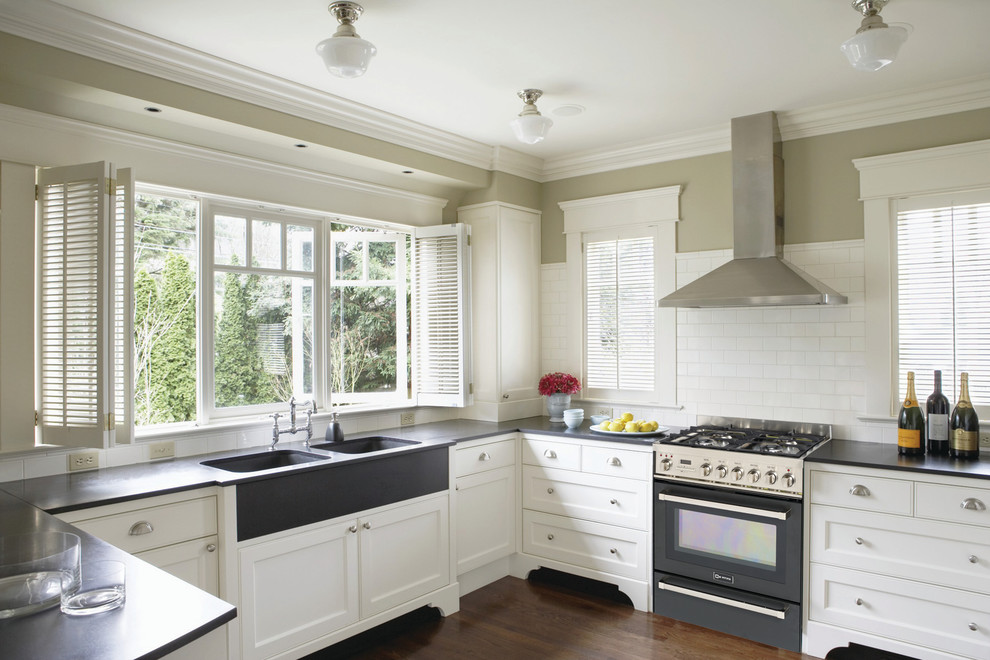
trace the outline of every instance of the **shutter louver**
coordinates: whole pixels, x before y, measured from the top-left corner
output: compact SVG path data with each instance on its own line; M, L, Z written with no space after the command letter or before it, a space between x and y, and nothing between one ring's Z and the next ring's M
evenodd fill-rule
M906 372L916 371L919 395L932 389L932 372L937 369L943 371L943 389L950 401L957 399L959 373L969 372L970 394L975 406L990 405L990 330L985 321L987 308L990 303L990 261L986 256L990 250L990 204L973 204L900 211L896 221L897 256L897 290L899 395L906 391Z
M134 210L135 206L134 183L130 167L117 170L114 206L113 235L113 273L112 277L113 293L113 337L112 341L113 355L114 443L119 444L133 441L133 407L134 397L126 394L133 391L133 364L134 360L133 345L133 253Z
M430 405L462 407L469 404L468 384L470 380L468 319L470 311L467 304L469 261L466 225L459 224L417 229L414 235L413 260L415 279L413 301L414 330L414 384L418 405Z
M39 172L39 279L40 413L41 441L46 444L74 446L103 447L104 416L110 409L107 399L105 305L108 280L106 276L109 202L108 187L113 167L104 162L85 165L46 169Z

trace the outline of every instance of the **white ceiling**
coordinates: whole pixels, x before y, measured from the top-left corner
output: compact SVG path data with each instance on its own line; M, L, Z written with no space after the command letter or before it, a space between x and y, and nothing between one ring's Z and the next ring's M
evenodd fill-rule
M881 15L888 23L910 23L914 29L895 63L876 73L852 70L837 47L857 29L861 18L847 0L628 0L610 3L590 0L360 0L365 10L355 28L380 51L363 79L335 79L323 67L313 48L337 28L324 0L172 0L153 2L129 0L57 0L59 5L355 103L433 128L493 147L502 146L545 160L634 148L640 144L728 125L729 118L769 110L784 112L921 93L955 81L990 80L990 51L985 40L990 24L990 0L891 0ZM544 89L538 108L555 122L545 142L530 146L516 142L507 124L523 107L515 93L526 86ZM557 116L554 110L572 103L586 108L579 116ZM0 0L0 7L32 2L51 5L50 0ZM207 57L202 67L218 63Z

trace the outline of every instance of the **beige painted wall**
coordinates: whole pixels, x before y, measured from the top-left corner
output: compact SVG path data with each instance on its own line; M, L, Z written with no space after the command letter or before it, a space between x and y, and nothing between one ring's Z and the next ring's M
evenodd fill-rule
M857 158L985 139L990 138L990 108L939 117L788 141L783 144L785 171L785 242L790 244L863 238L863 215L859 195L859 178L851 160ZM563 214L557 204L563 201L672 185L684 185L681 201L681 220L678 224L677 252L732 248L731 155L727 152L550 182L543 185L543 207L542 264L566 261L563 233Z
M502 172L494 171L491 175L489 186L485 188L467 192L456 206L462 206L497 201L520 206L538 211L542 206L542 186L534 181Z

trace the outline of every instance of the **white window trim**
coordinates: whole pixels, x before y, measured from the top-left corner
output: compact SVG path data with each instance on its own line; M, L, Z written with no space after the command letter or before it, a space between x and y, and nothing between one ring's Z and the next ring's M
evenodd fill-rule
M620 231L640 227L655 227L658 270L655 294L658 300L676 288L676 224L679 220L679 200L681 189L680 185L566 201L558 204L564 213L564 230L566 246L567 314L567 372L585 374L584 265L582 246L585 234L611 230ZM676 407L676 308L658 308L656 359L658 364L655 400L647 402L659 406Z
M852 160L860 175L860 199L864 205L866 361L866 393L862 418L888 420L894 415L899 402L894 365L895 355L896 311L894 307L895 238L894 229L898 198L924 196L990 189L990 140Z

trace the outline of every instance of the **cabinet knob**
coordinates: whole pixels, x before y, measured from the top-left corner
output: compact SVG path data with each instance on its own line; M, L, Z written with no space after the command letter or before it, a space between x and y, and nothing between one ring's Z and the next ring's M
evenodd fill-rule
M611 457L607 460L607 464L610 466L618 467L622 465L621 460L617 457Z
M613 498L612 497L609 501L610 504L614 505L618 504L618 503L617 499Z
M547 449L544 453L544 457L552 459L556 459L558 457L557 456L555 451L551 449Z
M865 497L871 494L869 489L865 486L858 484L851 486L849 494L856 496L861 496Z
M480 455L478 460L481 461L487 461L491 460L491 457L489 453L485 451L483 451Z
M154 529L151 523L147 521L139 521L131 526L128 532L129 535L135 536L144 535L152 533Z
M553 494L554 492L554 488L550 487L547 488L547 493L549 494Z
M356 524L354 525L349 526L348 531L350 533L357 533L358 529L358 527Z
M617 554L617 548L610 548L609 552L614 555Z
M550 534L547 534L547 539L551 541L554 539L554 535L552 533L548 533Z
M855 543L858 545L862 545L864 544L864 540L860 537L856 537L855 539Z
M366 522L364 523L363 524L363 528L366 529L371 529L371 524L370 522Z
M986 511L986 506L981 500L974 498L966 498L961 502L960 507L967 510L980 511Z
M504 400L508 400L510 395L507 393L506 393L502 395L502 399Z
M974 555L970 555L968 558L968 562L975 564L979 562L979 561L978 557Z
M206 551L211 553L215 552L217 548L216 544L211 543L206 546Z
M972 631L976 631L978 630L978 626L975 622L971 622L968 624L968 628Z
M857 606L862 606L864 605L864 601L860 598L857 598L855 602Z

